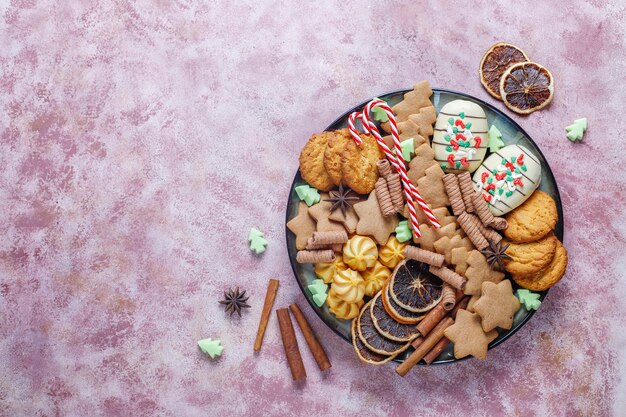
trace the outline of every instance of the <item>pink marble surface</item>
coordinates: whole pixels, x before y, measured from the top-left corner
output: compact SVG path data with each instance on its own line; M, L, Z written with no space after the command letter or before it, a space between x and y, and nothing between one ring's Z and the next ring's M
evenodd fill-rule
M619 141L626 80L626 24L624 2L509 2L505 0L405 2L204 2L187 0L113 1L7 0L0 3L0 362L0 416L91 416L358 415L587 416L625 415L626 272L625 172L622 152L608 141ZM554 171L562 194L570 263L566 278L552 290L535 318L483 362L471 360L455 365L415 369L405 380L396 376L392 366L373 368L359 363L350 346L324 326L307 305L290 271L284 239L285 203L300 149L310 133L320 130L350 106L371 96L427 78L435 86L464 91L503 107L484 92L475 73L482 54L492 43L503 40L520 44L532 58L550 68L556 79L556 95L550 108L525 118L512 116L536 139ZM277 307L297 300L328 348L334 368L321 376L306 348L302 352L309 377L303 387L292 384L273 315L260 356L251 351L268 277L281 278ZM247 288L252 306L241 319L227 317L217 303L223 290L236 285ZM262 257L252 256L245 243L251 226L265 230L270 246ZM590 126L583 143L573 145L564 137L563 126L584 115ZM197 339L220 337L226 350L221 358L212 362L197 350Z

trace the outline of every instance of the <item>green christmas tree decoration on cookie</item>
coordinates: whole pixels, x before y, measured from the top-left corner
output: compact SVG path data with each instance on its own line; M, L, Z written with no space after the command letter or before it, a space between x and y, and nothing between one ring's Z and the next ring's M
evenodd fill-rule
M411 158L411 154L415 154L414 142L414 138L410 138L405 140L400 143L402 151L403 159L408 162L410 162Z
M569 140L573 142L580 141L583 139L583 135L587 128L587 119L585 118L575 119L573 124L566 127L566 135Z
M304 201L309 207L319 202L320 200L320 195L318 190L305 184L295 187L295 191L301 201Z
M396 239L400 242L404 242L409 241L412 237L412 232L409 226L408 227L408 222L409 221L405 220L399 222L398 225L395 230L396 234Z
M374 107L372 110L373 117L375 121L383 122L383 123L388 121L388 116L384 109L383 109L379 107Z
M492 125L489 130L488 134L489 136L489 140L488 144L489 148L492 153L496 152L505 146L502 140L502 135L498 128L494 125Z
M268 243L264 238L263 233L259 230L255 228L251 228L248 239L250 242L250 249L258 255L264 252Z
M214 359L222 354L224 348L223 347L220 340L212 340L211 338L207 338L197 342L201 350L208 355L213 359Z
M541 304L540 298L540 294L534 293L526 289L517 289L517 296L521 304L523 304L528 311L533 310L537 310Z

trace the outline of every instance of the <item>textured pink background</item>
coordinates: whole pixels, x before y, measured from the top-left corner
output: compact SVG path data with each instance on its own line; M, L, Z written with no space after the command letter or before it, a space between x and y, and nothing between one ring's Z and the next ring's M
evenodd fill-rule
M594 1L513 6L507 0L404 2L261 2L251 5L184 0L128 1L6 0L0 8L0 416L357 415L588 416L625 414L626 398L624 273L626 269L625 175L623 150L609 143L622 140L626 67L625 11L623 2ZM471 360L452 366L417 368L405 380L396 376L392 366L375 368L360 364L349 346L320 322L304 300L289 268L284 237L284 208L300 149L310 133L319 131L347 108L371 96L428 78L432 85L471 93L501 107L481 88L476 73L483 51L500 39L518 43L534 59L550 68L556 78L556 95L550 108L526 118L514 116L539 144L555 172L563 200L570 265L565 279L553 289L537 315L505 344L491 352L486 362ZM281 278L277 307L297 300L329 350L333 369L321 376L306 348L302 349L309 376L304 387L292 384L273 314L261 355L253 356L252 346L268 277ZM223 290L238 284L248 290L252 307L241 319L226 317L217 302ZM270 245L263 257L252 256L245 242L251 226L265 230ZM585 115L591 124L583 143L573 144L564 137L563 126ZM199 352L195 342L204 337L221 337L226 351L213 362Z

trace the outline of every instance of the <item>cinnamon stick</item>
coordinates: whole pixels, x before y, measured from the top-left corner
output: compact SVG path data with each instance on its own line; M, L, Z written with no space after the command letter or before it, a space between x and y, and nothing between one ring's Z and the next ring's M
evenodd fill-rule
M276 309L277 316L286 357L291 371L293 380L298 381L306 378L306 373L299 349L288 308Z
M269 282L265 298L264 304L258 329L256 337L254 344L254 351L260 351L267 326L276 295L279 285L279 280L274 279L270 279Z
M319 342L305 317L296 303L292 303L289 307L297 322L300 328L310 350L321 371L328 369L332 366L323 347Z
M426 315L420 322L417 326L418 332L423 336L428 335L431 330L445 317L448 312L440 302L431 310ZM459 291L456 295L456 301L457 303L463 298L463 293Z
M401 376L405 376L411 368L421 360L444 336L444 331L454 323L454 321L451 317L447 317L440 322L439 322L412 354L401 364L396 368L396 372Z
M431 364L441 353L447 346L451 341L444 336L423 358L427 364ZM466 308L469 301L469 297L464 297L455 307L453 311L451 312L450 317L455 321L458 310Z

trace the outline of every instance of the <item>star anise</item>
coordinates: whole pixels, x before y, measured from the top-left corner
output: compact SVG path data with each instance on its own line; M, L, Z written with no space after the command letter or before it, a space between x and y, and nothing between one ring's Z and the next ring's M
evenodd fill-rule
M358 201L359 198L354 191L348 188L344 188L343 185L339 185L339 190L332 190L328 193L330 193L331 197L324 200L333 203L329 211L334 212L337 208L341 209L343 215L345 216L348 209L352 207L354 201Z
M505 253L510 244L506 243L503 247L501 242L489 241L490 246L486 249L481 251L483 255L485 255L490 266L493 270L494 265L497 263L499 268L504 271L504 260L513 259Z
M227 291L229 292L224 292L224 299L218 303L225 305L225 311L230 313L231 317L236 311L241 318L241 308L250 308L251 306L247 304L249 297L245 297L246 291L240 292L239 286L235 288L237 289L233 290L232 288Z

